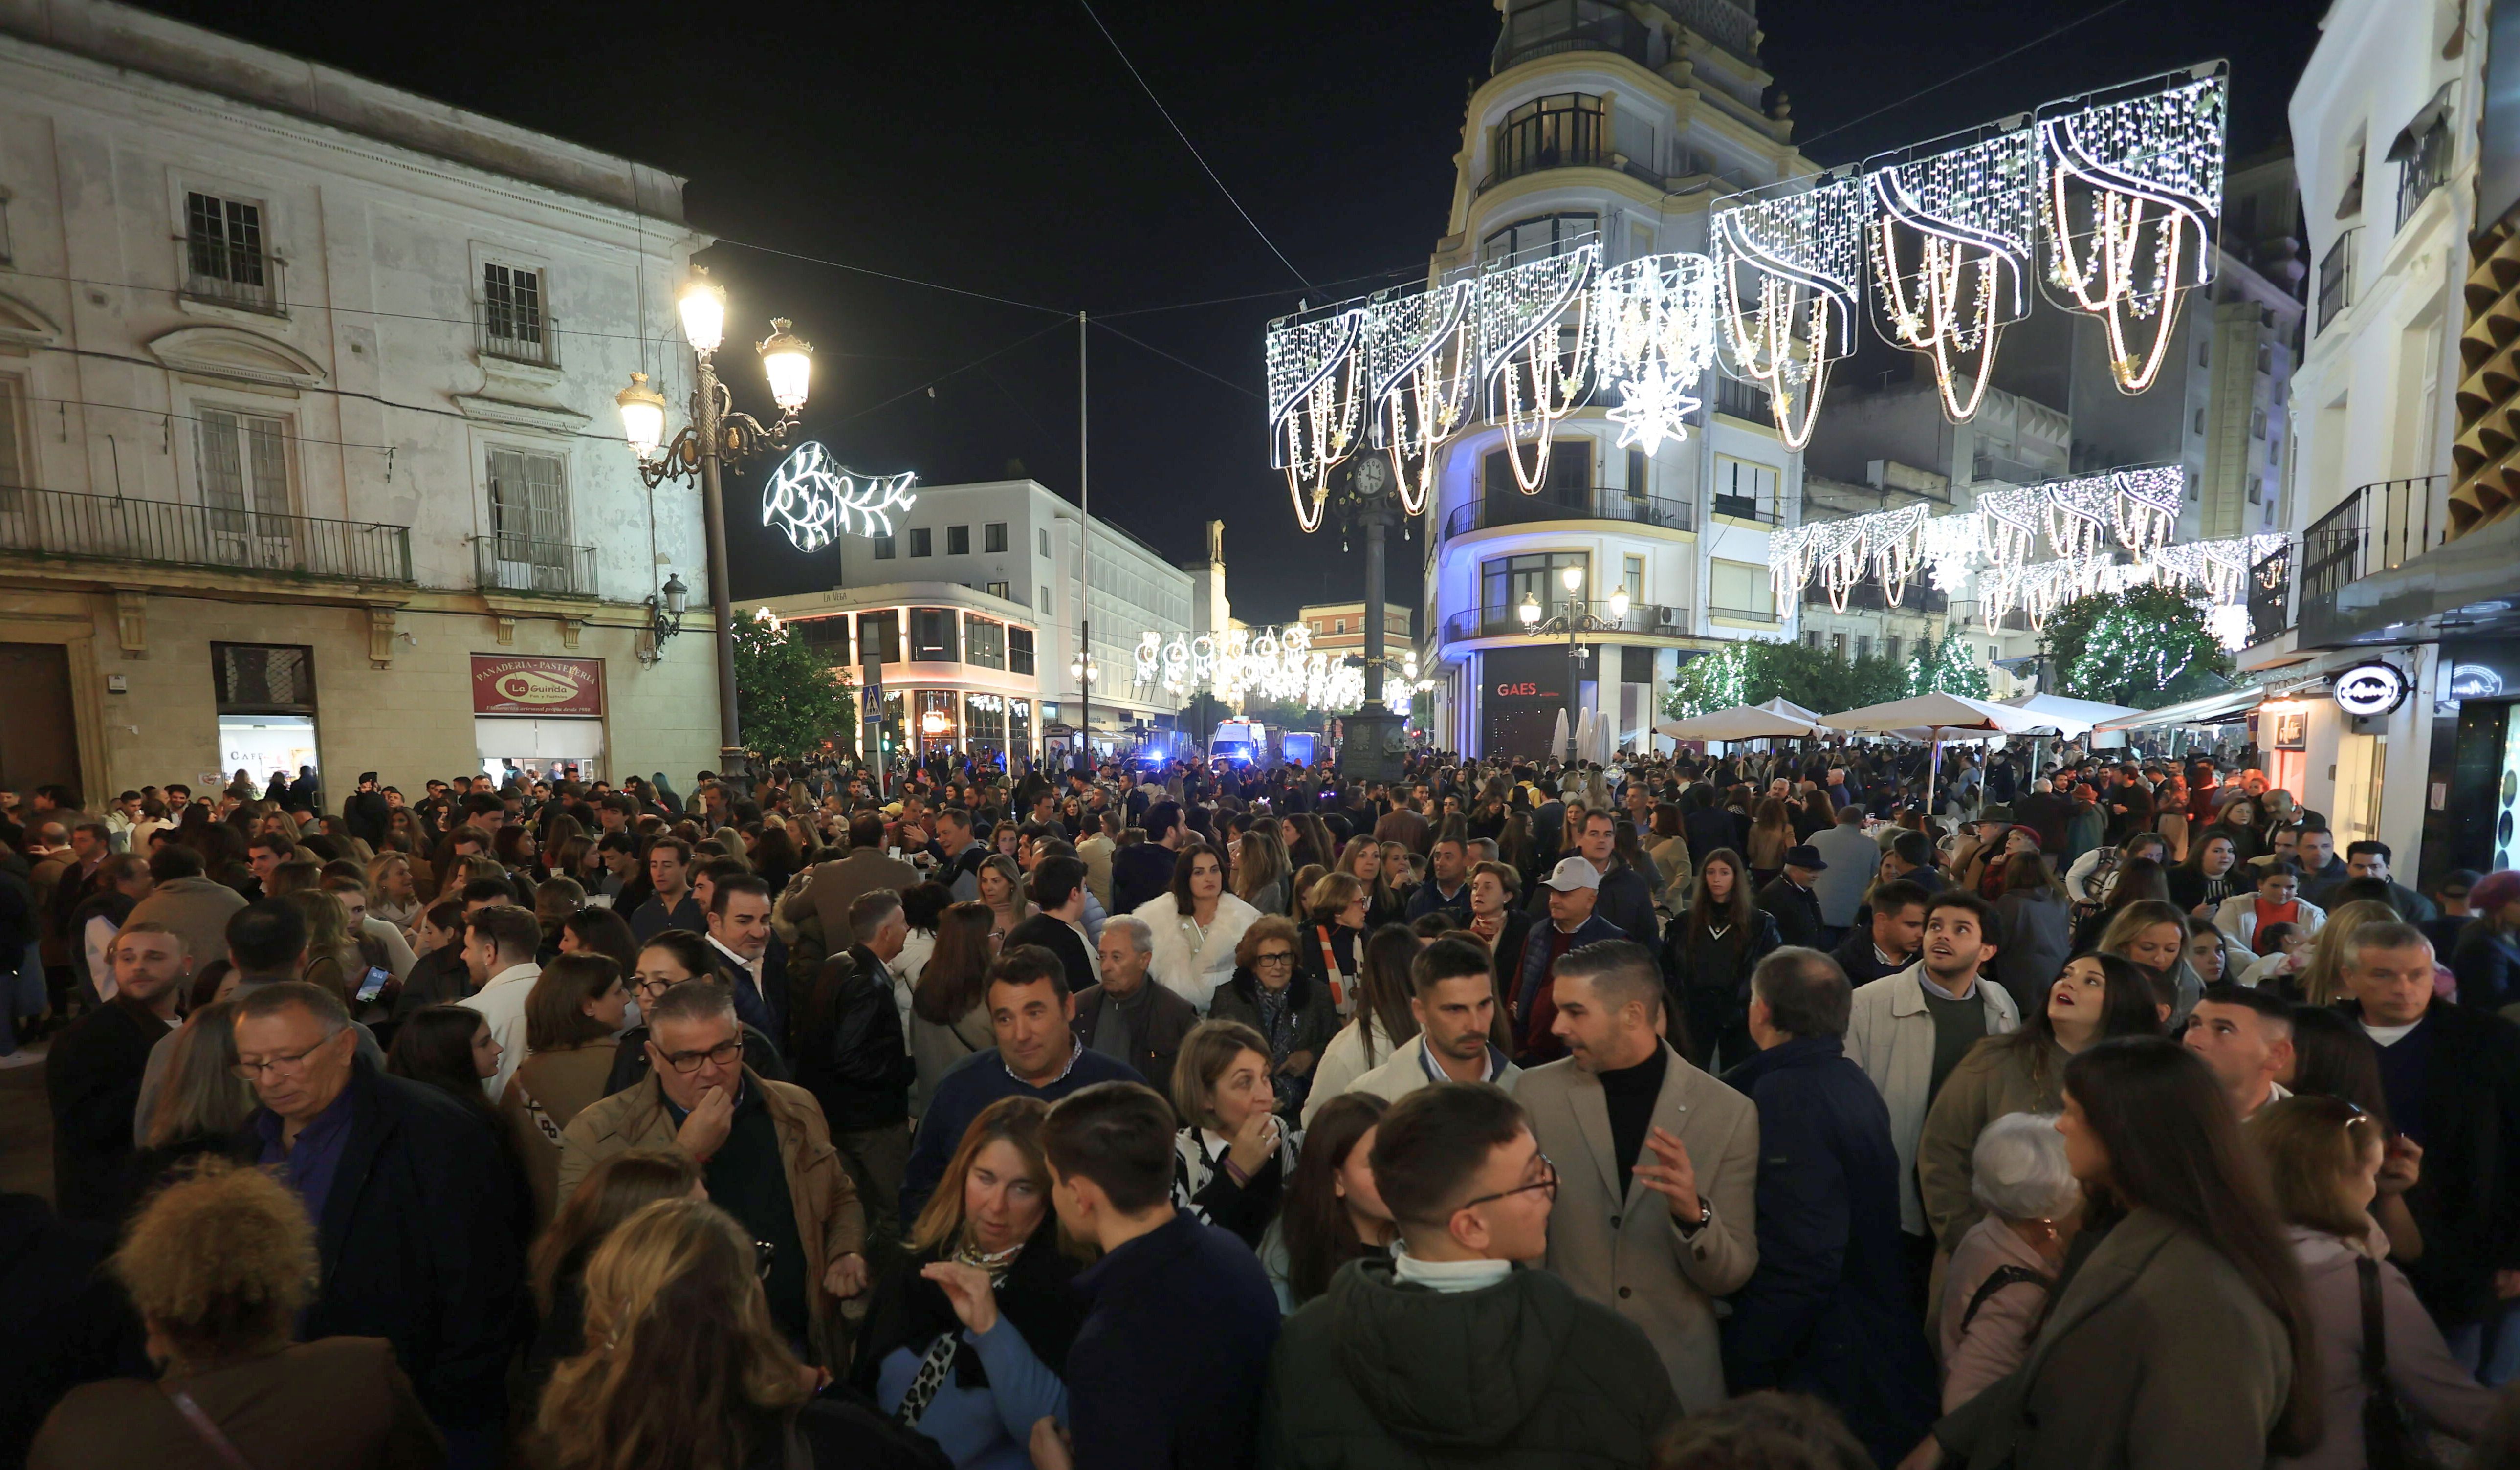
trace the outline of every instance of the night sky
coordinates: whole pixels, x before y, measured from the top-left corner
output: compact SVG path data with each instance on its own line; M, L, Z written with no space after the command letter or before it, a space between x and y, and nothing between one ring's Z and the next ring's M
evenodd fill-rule
M731 292L730 340L785 314L818 349L805 430L859 469L916 469L931 485L1026 473L1072 500L1078 483L1075 310L1108 322L1091 333L1093 508L1179 560L1198 555L1204 520L1224 517L1234 610L1250 621L1288 619L1301 602L1359 597L1363 556L1296 530L1282 480L1270 468L1260 394L1262 326L1305 295L1318 303L1418 276L1445 224L1465 97L1486 72L1499 20L1489 0L1208 5L1114 0L959 4L483 4L351 7L319 0L149 0L150 8L684 174L690 221L716 237L1005 298L993 301L724 244L702 256ZM1764 0L1765 61L1817 162L1843 162L2093 88L2216 56L2233 62L2235 157L2282 142L2284 99L2316 40L2320 0L1953 0L1929 7L1861 0ZM735 591L745 599L831 586L837 557L802 557L750 512L763 464L728 487ZM1092 17L1097 15L1276 249L1243 221L1134 81ZM1393 601L1415 604L1421 546L1394 547ZM740 407L771 412L748 362L733 375ZM1911 94L1992 61L1997 64L1911 101Z

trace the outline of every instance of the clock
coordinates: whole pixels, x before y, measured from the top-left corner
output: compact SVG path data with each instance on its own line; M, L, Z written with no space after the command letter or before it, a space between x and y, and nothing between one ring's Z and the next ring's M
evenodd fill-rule
M1389 489L1392 477L1389 466L1384 457L1378 454L1370 454L1358 460L1352 471L1352 486L1359 495L1369 499L1378 497Z

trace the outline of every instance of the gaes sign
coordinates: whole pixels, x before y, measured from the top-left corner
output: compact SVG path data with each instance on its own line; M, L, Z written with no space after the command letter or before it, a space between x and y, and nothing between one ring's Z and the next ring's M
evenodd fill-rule
M2354 666L2338 675L2333 683L2332 697L2342 711L2357 718L2379 716L2394 712L2405 702L2409 687L2406 674L2394 665L2375 661Z

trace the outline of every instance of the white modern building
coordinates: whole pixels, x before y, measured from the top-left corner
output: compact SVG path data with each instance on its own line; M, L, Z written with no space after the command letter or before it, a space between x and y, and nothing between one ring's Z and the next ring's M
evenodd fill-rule
M1660 690L1685 655L1730 638L1792 636L1795 609L1775 605L1767 563L1770 529L1795 520L1801 466L1774 428L1764 394L1710 372L1687 437L1652 452L1621 444L1599 404L1559 423L1537 494L1522 492L1498 427L1467 433L1447 446L1427 514L1422 665L1437 679L1433 737L1438 745L1477 754L1542 755L1569 693L1567 636L1527 630L1517 612L1528 598L1552 618L1572 610L1611 625L1582 638L1589 657L1573 687L1574 703L1611 722L1622 744L1648 739ZM1489 262L1539 258L1598 241L1604 266L1658 252L1705 250L1709 202L1726 194L1813 171L1792 147L1784 111L1763 112L1756 12L1748 0L1506 0L1492 72L1468 100L1448 232L1433 251L1430 280L1445 281ZM1624 591L1627 613L1613 620L1612 595Z
M641 369L679 402L691 376L670 351L673 292L701 239L682 221L681 180L646 166L106 0L0 6L0 786L63 780L92 799L146 782L202 784L231 770L318 765L337 799L364 768L405 786L512 760L611 777L661 770L681 777L716 763L715 665L703 612L659 650L647 602L673 574L707 606L698 496L683 485L647 490L622 437L612 396Z
M1058 760L1077 750L1080 731L1089 730L1100 754L1124 754L1153 730L1176 728L1182 701L1158 687L1133 684L1136 647L1145 633L1194 636L1230 626L1219 522L1209 524L1206 558L1181 567L1114 523L1089 516L1034 480L1022 479L918 488L911 509L890 511L891 535L844 536L824 556L837 557L837 585L830 591L744 601L745 608L767 607L836 665L860 670L871 655L883 663L885 748L899 750L915 734L921 753ZM1091 638L1091 688L1079 683L1076 666L1087 627Z

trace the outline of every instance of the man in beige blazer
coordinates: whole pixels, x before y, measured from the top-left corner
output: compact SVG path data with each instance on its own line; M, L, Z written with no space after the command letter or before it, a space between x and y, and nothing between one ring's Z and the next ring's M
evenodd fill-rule
M1561 1181L1550 1221L1547 1264L1582 1296L1608 1306L1645 1330L1686 1411L1712 1409L1727 1398L1713 1299L1739 1289L1758 1264L1753 1213L1758 1165L1758 1119L1752 1102L1683 1058L1662 1039L1664 987L1652 952L1632 941L1609 941L1575 950L1558 961L1553 983L1554 1032L1570 1055L1523 1074L1515 1089L1541 1148L1554 1162Z

